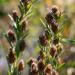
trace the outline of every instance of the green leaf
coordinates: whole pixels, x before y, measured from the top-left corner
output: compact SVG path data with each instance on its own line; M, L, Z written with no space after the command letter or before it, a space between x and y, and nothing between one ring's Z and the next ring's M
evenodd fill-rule
M26 32L22 34L20 40L22 40L29 35L29 31L26 31Z
M7 72L7 75L11 75L9 69Z
M62 69L63 66L64 68L65 63L61 64L58 64L56 69L58 70Z
M75 45L75 40L71 39L63 39L65 38L61 39L61 42L66 44Z
M64 65L67 67L71 67L75 68L75 60L74 62L72 61L68 62Z

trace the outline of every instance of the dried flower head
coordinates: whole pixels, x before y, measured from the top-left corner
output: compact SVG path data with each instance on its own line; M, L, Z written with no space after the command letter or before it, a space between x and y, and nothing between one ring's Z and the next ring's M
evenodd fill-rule
M58 25L55 19L51 20L51 28L54 33L56 33L58 30Z
M53 40L53 44L55 45L59 43L59 38L56 38L56 36Z
M52 10L53 13L56 13L58 11L58 7L56 6L52 6L51 10Z
M44 60L40 59L38 62L38 67L39 71L43 71L45 67L45 63Z
M24 40L21 40L19 44L19 47L20 51L24 51L24 50L26 46L26 44Z
M36 63L34 61L31 65L30 71L31 69L31 75L38 75L38 68Z
M8 55L7 58L8 62L11 64L15 62L16 58L15 53L14 54L13 50L10 50Z
M14 11L12 12L14 21L16 22L17 18L18 18L18 14L16 10L12 10Z
M45 69L44 72L45 75L51 75L52 73L52 65L50 64L48 64Z
M31 68L31 64L34 62L36 62L36 58L35 60L32 56L28 61L28 64Z
M24 60L22 58L19 62L18 69L18 71L23 71L24 67Z
M15 38L14 33L10 28L7 33L8 38L10 42L15 42L16 39Z
M60 12L58 7L54 5L54 7L53 5L51 9L53 13L53 14L56 19L61 15L61 12Z
M53 18L52 13L49 12L46 16L45 18L48 24L50 25L52 20L53 20Z
M57 50L55 46L54 46L50 48L50 54L53 58L55 55Z
M27 21L23 21L21 27L23 32L24 31L27 29Z
M47 36L42 35L40 36L39 37L39 41L42 46L47 46L48 42L47 38L45 37Z

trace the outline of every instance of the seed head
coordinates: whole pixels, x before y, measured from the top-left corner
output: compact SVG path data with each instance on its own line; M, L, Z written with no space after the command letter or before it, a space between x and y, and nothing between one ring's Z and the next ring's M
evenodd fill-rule
M36 59L35 59L31 57L28 62L28 64L31 68L31 64L34 62L36 62Z
M16 58L15 53L11 50L10 50L8 55L7 58L8 62L11 64L15 62Z
M51 23L51 19L52 21L53 17L51 13L48 13L45 18L48 24L50 25Z
M21 40L19 44L19 47L20 51L24 51L24 50L26 46L26 44L24 40Z
M16 40L14 34L14 33L10 28L7 33L8 38L10 42L14 42Z
M54 14L58 11L58 7L57 6L53 6L51 9Z
M59 43L59 38L54 38L53 41L54 46L55 45Z
M58 24L57 24L55 19L54 19L52 20L51 21L51 28L54 33L56 33L58 30Z
M44 60L40 59L38 63L38 67L39 71L43 71L45 67L45 65Z
M31 69L31 75L38 75L38 68L36 63L34 61L31 65L30 71Z
M17 17L18 19L18 14L16 10L13 10L13 18L16 23Z
M24 31L27 29L27 22L25 21L23 21L21 27L23 32Z
M52 65L50 64L48 64L45 69L44 72L45 75L51 75L52 71Z
M50 48L50 54L53 58L55 55L57 50L55 46L54 46Z
M24 60L22 58L19 62L18 69L18 71L23 71L24 67Z
M42 35L40 36L39 37L39 41L42 46L46 46L48 44L48 40L47 40L46 36Z

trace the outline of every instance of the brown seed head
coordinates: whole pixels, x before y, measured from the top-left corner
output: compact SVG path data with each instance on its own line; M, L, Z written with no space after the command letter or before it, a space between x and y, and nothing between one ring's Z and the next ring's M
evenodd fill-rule
M38 63L38 67L39 71L43 71L45 67L45 63L44 60L40 59Z
M54 46L55 45L59 43L59 38L54 38L53 41Z
M39 37L39 41L42 46L46 46L48 44L48 40L47 40L46 36L42 35L40 36Z
M31 75L38 75L38 68L36 63L34 61L31 65L30 71L31 69Z
M48 64L45 69L44 72L45 75L51 75L52 71L52 65L50 64Z
M31 57L28 62L28 64L31 68L31 64L34 62L36 62L36 60L35 59Z
M57 50L55 46L54 46L50 48L50 54L52 57L55 56Z
M27 29L27 22L25 21L23 21L21 27L23 32L24 31Z
M16 10L13 10L13 18L16 23L17 17L18 19L18 14Z
M16 39L15 38L14 33L10 28L7 33L8 38L10 42L15 42Z
M56 33L58 30L58 25L55 19L52 19L51 22L51 28L54 33Z
M53 6L51 9L54 14L58 11L58 7L57 6Z
M15 53L11 50L10 50L8 55L7 58L8 62L11 64L15 62L16 58Z
M19 44L19 48L21 52L24 51L24 50L26 46L26 44L24 40L21 40Z
M23 71L24 67L24 60L22 58L19 62L18 69L18 71Z
M48 13L45 18L48 24L50 25L53 18L52 14L50 13Z

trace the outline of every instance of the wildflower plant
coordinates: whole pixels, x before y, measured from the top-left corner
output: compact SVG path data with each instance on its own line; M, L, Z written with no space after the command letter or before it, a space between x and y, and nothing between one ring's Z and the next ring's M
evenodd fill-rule
M44 31L44 33L43 33L39 36L39 40L38 41L40 49L37 60L35 61L34 62L34 58L31 58L29 62L30 63L29 67L30 65L30 74L28 75L59 75L59 72L58 72L64 65L65 64L62 58L61 59L61 54L63 50L63 46L60 40L62 39L60 28L61 30L61 27L59 27L59 22L62 16L60 11L59 11L57 7L55 7L55 6L51 8L49 13L46 15L45 20L44 22L41 18L40 20L43 25Z
M38 52L38 56L35 60L35 58L29 58L28 62L25 64L28 64L29 68L29 75L59 75L59 71L64 65L65 64L62 58L61 59L61 54L63 50L63 46L62 41L66 41L64 40L63 39L61 34L62 28L61 24L60 26L59 24L61 20L62 16L63 18L62 14L58 8L54 6L54 7L51 8L49 12L44 19L44 22L41 18L40 20L43 25L44 31L44 33L39 36L39 40L38 41L40 49L39 54ZM9 52L7 56L6 56L9 68L8 73L8 75L21 75L21 73L24 69L24 65L25 63L23 59L19 60L20 52L21 54L24 50L26 46L25 38L27 37L29 33L27 28L28 22L27 23L27 18L31 16L32 12L31 13L32 2L35 0L31 1L33 0L20 0L19 3L18 7L20 11L20 15L17 14L19 13L15 10L12 11L12 15L8 14L8 15L10 18L12 22L11 28L7 31L4 35L8 42L10 46L9 48Z
M28 36L29 32L27 28L28 23L27 20L27 19L31 14L32 1L30 0L20 0L19 3L18 7L20 11L20 15L17 14L19 13L15 10L12 11L12 15L8 14L8 15L12 22L12 24L9 29L5 34L4 32L4 35L8 42L10 46L9 48L9 52L7 56L6 56L9 68L8 73L8 75L20 75L21 71L23 71L24 67L24 63L25 64L23 59L19 60L20 53L22 53L25 49L26 45L25 38Z

